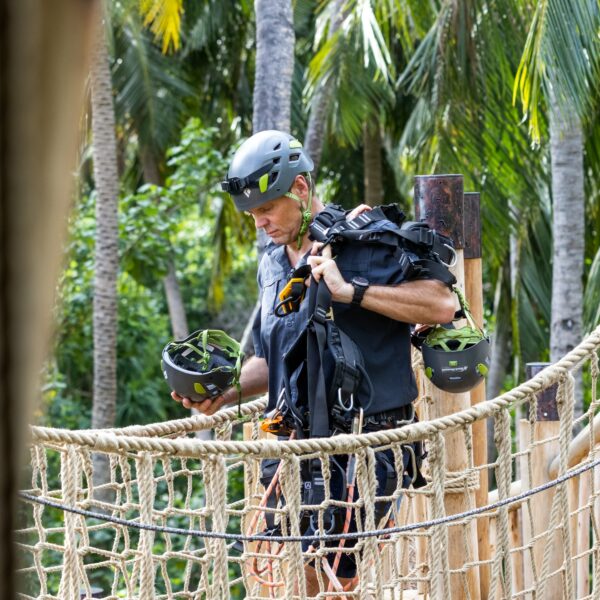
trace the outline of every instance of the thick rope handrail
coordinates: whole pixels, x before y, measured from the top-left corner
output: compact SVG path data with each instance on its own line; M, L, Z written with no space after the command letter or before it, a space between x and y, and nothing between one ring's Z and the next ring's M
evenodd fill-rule
M250 542L264 541L277 542L299 542L315 540L322 541L338 541L344 539L361 539L403 533L420 529L426 529L490 512L502 507L517 503L536 494L543 492L600 465L600 457L545 483L525 491L515 496L509 496L487 505L471 509L467 511L425 521L407 524L402 526L341 534L322 534L281 536L256 534L250 535L159 526L124 519L73 507L41 498L25 492L17 492L21 499L58 509L62 511L138 529L178 535Z
M210 416L200 414L184 418L144 425L134 425L121 428L89 429L69 430L70 433L91 432L106 433L125 436L144 437L164 437L172 435L191 433L200 430L213 429L236 420L242 421L261 413L266 407L268 397L264 396L255 400L242 404L238 413L238 406L223 409ZM32 426L31 428L34 435L38 431L55 430L55 428Z
M411 424L399 429L386 430L358 435L343 434L334 437L284 441L262 440L240 442L234 441L210 441L186 439L155 439L117 434L112 430L71 431L36 427L31 427L33 442L51 442L59 444L75 444L88 447L97 451L145 451L166 453L177 456L194 458L211 454L242 454L277 458L299 453L306 454L322 452L331 454L351 453L365 447L398 443L407 443L429 438L436 433L455 429L469 424L477 420L490 417L502 410L525 400L537 392L563 380L568 374L600 346L600 326L575 348L554 365L547 367L531 379L497 398L480 403L460 412L428 421Z

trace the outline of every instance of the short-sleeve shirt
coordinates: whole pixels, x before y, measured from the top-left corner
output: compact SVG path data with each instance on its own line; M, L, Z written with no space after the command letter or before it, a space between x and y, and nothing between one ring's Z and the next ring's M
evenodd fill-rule
M367 410L366 415L392 410L411 403L418 394L411 363L410 325L362 308L343 303L334 302L332 306L335 322L359 347L374 389L373 401ZM283 386L283 357L308 322L308 299L304 298L299 311L279 318L273 312L279 300L278 296L294 270L289 261L284 247L270 243L266 248L258 269L258 282L261 300L261 309L256 318L253 329L253 339L256 356L265 358L268 366L268 411L274 408ZM342 243L335 260L346 282L357 276L365 277L371 285L397 285L404 281L396 250L389 246L356 242ZM378 221L368 225L368 229L384 229L392 226L388 221ZM307 261L304 257L295 268Z

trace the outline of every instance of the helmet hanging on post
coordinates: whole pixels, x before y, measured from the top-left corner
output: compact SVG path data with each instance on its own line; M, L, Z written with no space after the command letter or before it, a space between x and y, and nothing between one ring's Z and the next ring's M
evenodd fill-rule
M478 385L488 373L490 361L490 348L489 337L476 324L470 312L468 304L460 290L453 288L457 295L462 309L459 313L467 319L467 325L461 328L448 328L438 325L429 333L423 342L422 350L425 374L435 386L444 391L452 393L460 393L469 391Z
M196 402L218 397L231 386L236 386L240 392L239 379L243 356L239 343L220 330L197 330L183 341L173 341L166 345L162 352L162 368L164 376L173 391Z

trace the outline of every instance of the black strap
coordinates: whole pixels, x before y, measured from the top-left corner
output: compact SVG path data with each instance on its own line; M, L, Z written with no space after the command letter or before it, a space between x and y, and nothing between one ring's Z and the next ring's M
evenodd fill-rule
M326 324L327 315L331 307L331 293L323 278L318 282L312 281L309 293L309 314L312 314L309 324L309 333L307 341L307 370L308 392L308 404L310 419L309 427L310 437L325 437L330 434L329 411L327 399L328 395L325 380L325 375L323 367L327 333ZM309 335L312 330L313 335Z

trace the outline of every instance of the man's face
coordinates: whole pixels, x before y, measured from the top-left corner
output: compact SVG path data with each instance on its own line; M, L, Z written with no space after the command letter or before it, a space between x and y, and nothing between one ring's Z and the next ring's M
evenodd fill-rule
M296 241L301 224L301 213L298 202L288 197L284 196L265 203L248 211L254 219L257 229L262 228L275 244L286 245L294 243Z

